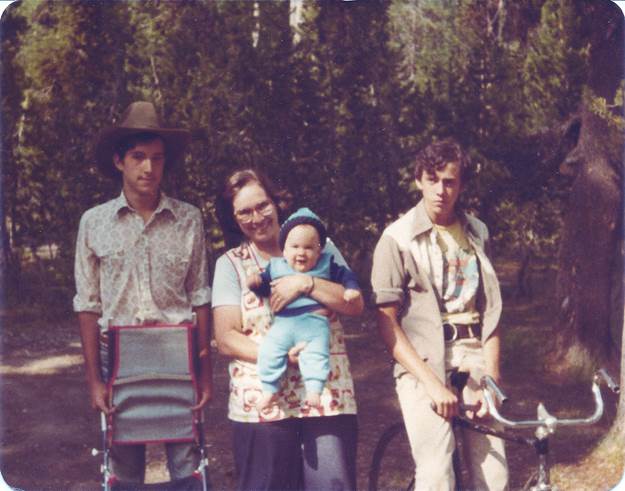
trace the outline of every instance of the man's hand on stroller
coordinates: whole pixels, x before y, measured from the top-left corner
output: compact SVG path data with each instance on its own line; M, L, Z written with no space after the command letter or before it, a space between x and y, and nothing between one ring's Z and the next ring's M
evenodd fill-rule
M200 397L199 402L195 405L191 407L191 411L196 411L201 409L211 400L212 396L212 384L210 380L206 380L204 377L200 377L199 383L200 393Z
M108 402L109 398L109 393L107 386L103 382L98 380L90 383L90 392L91 404L92 408L100 411L107 415L114 413L114 407L109 406Z

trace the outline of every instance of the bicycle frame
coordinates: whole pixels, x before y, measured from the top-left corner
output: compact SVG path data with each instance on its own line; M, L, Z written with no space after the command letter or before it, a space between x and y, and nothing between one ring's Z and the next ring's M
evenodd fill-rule
M505 430L497 430L464 417L455 417L453 421L454 426L465 428L477 432L494 436L513 443L534 447L538 460L538 468L536 473L528 480L523 489L530 489L534 491L555 491L556 487L550 483L550 476L548 456L549 452L549 436L554 433L559 426L583 426L595 424L602 416L604 411L604 405L600 387L604 382L613 393L619 393L619 387L610 377L604 369L597 371L593 377L591 389L595 402L595 408L591 415L583 418L564 418L560 419L548 412L543 404L539 403L537 409L537 419L513 421L501 415L495 401L504 402L508 399L503 392L490 377L484 377L481 382L486 403L491 416L503 426ZM396 422L387 428L382 435L375 448L369 474L369 491L382 491L378 481L382 467L381 464L383 457L395 443L395 438L405 431L403 422ZM533 436L523 436L510 433L505 428L513 430L530 428L535 429ZM406 479L406 485L398 488L410 491L414 489L414 473L411 480ZM457 477L459 470L455 468Z

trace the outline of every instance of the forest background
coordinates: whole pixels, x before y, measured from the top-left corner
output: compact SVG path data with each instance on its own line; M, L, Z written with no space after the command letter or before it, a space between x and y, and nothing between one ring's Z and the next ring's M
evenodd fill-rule
M18 314L35 310L47 320L71 315L73 252L79 217L86 209L115 196L120 190L97 173L91 149L99 130L115 122L129 102L140 99L154 102L167 125L192 129L193 136L183 173L168 183L168 192L202 208L213 258L225 247L212 206L223 177L238 167L258 166L325 220L334 240L363 280L368 278L372 250L384 227L417 201L412 161L416 151L434 139L453 135L468 149L481 170L466 194L466 205L489 225L497 256L514 259L516 267L515 295L532 294L531 271L538 267L552 270L556 304L549 369L556 373L585 372L601 363L618 370L621 359L623 319L623 19L620 10L608 0L505 0L209 1L25 1L14 3L2 16L2 214L0 262L3 276L3 311ZM613 431L625 435L623 402Z

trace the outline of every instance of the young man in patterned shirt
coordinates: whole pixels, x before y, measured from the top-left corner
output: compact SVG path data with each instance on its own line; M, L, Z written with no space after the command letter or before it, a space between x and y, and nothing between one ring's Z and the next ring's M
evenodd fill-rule
M120 325L133 325L158 322L176 324L190 321L194 311L197 319L200 356L200 371L198 379L201 396L193 410L201 410L211 397L212 387L208 324L210 293L202 217L198 208L167 196L160 190L163 176L174 171L189 139L187 130L162 128L152 103L135 101L122 116L121 123L102 132L95 147L99 168L105 175L121 181L122 191L117 198L88 210L81 218L76 247L75 266L76 294L73 308L78 314L88 387L93 408L108 414L115 410L109 404L109 396L106 384L107 370L107 346L105 332L111 320ZM145 445L115 445L110 454L113 473L122 481L139 483L144 481L145 461ZM199 464L199 454L192 443L167 443L166 449L171 479L179 479L191 475Z
M488 256L488 232L486 226L475 217L460 210L457 205L461 192L472 172L472 165L467 155L453 139L446 139L431 144L417 155L415 170L416 185L424 197L417 205L385 229L375 249L372 273L373 296L381 335L396 361L394 372L396 387L416 467L416 488L426 490L453 490L455 483L452 461L454 438L450 421L459 411L459 398L450 387L450 377L457 372L468 372L468 381L462 394L463 403L479 418L487 416L479 386L480 379L485 373L500 381L499 359L500 343L498 324L501 311L501 296L496 275ZM507 468L503 442L496 438L468 431L465 435L465 456L470 472L469 489L500 490L507 488Z

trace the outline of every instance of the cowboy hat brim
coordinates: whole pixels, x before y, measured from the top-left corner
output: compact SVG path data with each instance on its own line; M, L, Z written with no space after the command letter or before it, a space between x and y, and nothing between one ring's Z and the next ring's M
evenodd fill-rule
M157 135L163 140L166 151L166 169L169 172L175 168L179 162L191 138L190 132L184 129L144 127L120 127L118 126L105 128L100 134L95 146L95 159L99 169L106 177L114 177L118 174L118 170L114 167L113 157L120 140L130 136L142 133L152 133Z

